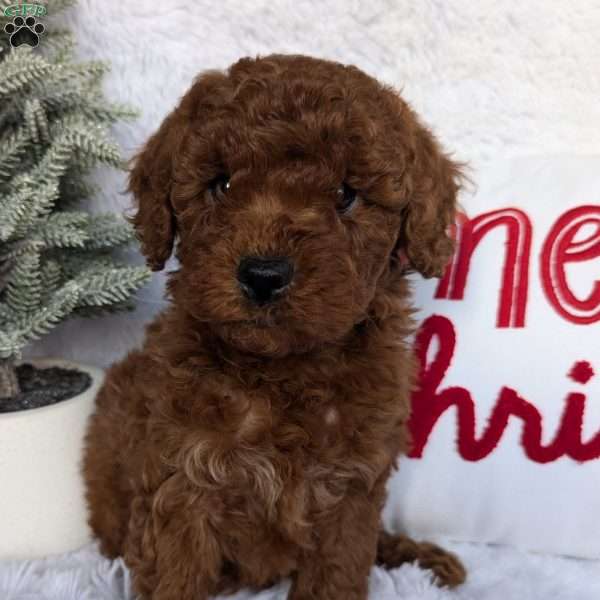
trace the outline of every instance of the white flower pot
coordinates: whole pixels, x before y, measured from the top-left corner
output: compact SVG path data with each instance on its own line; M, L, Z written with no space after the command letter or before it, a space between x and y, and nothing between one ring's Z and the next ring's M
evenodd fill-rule
M88 418L93 409L95 396L103 379L103 372L99 369L61 360L27 360L37 367L59 366L87 372L92 378L92 385L80 395L53 405L29 410L0 414L0 559L34 558L73 550L87 543L91 538L87 522L83 480L80 472L83 442Z

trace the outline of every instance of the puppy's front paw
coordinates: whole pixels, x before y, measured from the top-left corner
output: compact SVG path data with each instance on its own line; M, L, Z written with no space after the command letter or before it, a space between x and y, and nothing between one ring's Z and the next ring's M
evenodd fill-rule
M419 544L420 548L418 560L418 565L424 569L430 570L434 573L436 580L436 584L441 587L448 587L453 588L465 582L466 578L466 571L459 558L452 553L445 550L434 544L424 542Z

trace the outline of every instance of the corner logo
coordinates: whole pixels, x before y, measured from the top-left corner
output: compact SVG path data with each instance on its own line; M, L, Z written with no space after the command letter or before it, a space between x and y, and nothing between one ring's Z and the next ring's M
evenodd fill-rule
M47 10L45 6L33 3L24 3L7 6L4 10L4 16L13 17L12 22L7 23L4 28L5 33L10 36L9 41L10 45L14 48L24 45L32 47L38 47L40 36L45 32L45 26L36 18L47 15Z

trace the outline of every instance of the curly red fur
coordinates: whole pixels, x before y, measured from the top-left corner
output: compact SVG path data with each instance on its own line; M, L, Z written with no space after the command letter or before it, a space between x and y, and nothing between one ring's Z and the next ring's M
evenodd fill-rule
M453 249L447 230L453 220L461 172L398 94L355 68L309 57L276 55L239 61L226 72L203 73L135 159L129 182L139 208L133 220L150 266L161 269L175 246L179 267L169 274L170 307L148 328L145 344L109 370L89 427L84 464L91 525L107 556L123 555L141 596L158 600L199 600L244 586L263 587L290 575L292 600L365 600L368 572L375 560L389 567L415 560L438 575L440 583L454 585L465 579L459 560L434 546L379 532L386 481L398 455L406 449L409 396L415 373L413 356L405 341L412 329L410 295L402 256L425 276L440 275ZM242 296L235 272L244 256L286 256L294 261L294 277L286 295L272 305L255 306ZM358 191L359 199L347 214L335 210L336 192L344 181ZM207 188L220 173L230 175L230 188L216 200Z

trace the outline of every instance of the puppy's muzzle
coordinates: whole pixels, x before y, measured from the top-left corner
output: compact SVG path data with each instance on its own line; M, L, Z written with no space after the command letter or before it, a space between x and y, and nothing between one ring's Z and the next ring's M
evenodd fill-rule
M237 276L243 294L254 304L261 306L274 301L281 297L291 282L294 270L291 259L283 257L244 257L240 263Z

